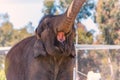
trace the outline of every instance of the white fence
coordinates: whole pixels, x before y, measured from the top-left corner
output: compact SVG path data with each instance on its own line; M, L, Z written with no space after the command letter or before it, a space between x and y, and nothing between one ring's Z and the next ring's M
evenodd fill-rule
M73 80L78 80L77 77L78 79L78 74L79 74L87 78L87 74L81 73L83 72L78 71L78 50L104 50L105 49L109 51L111 49L120 49L120 46L118 45L75 45L76 49L76 59L75 64L76 64L74 69L73 76ZM0 54L6 54L9 50L11 47L2 47L4 48L0 48ZM112 71L113 73L112 68L112 64L111 67L111 77L112 75ZM111 63L110 59L109 60ZM112 79L111 78L111 80L112 80Z
M10 49L12 47L0 47L0 55L4 54L8 54L7 53Z
M75 46L77 51L78 50L93 50L106 49L120 49L120 45L81 45L77 44ZM6 54L7 50L8 52L11 47L0 47L0 54L2 54L2 52L5 52Z
M87 74L85 74L79 71L78 71L78 52L79 50L105 50L105 49L108 50L108 53L109 53L109 50L111 50L111 49L120 49L120 45L79 45L77 44L75 46L76 47L76 61L75 62L76 65L75 66L74 70L73 70L73 80L80 80L78 79L78 74L82 75L83 76L87 78ZM111 80L114 80L112 73L113 74L112 65L110 65L111 71L110 72L111 72ZM111 64L111 61L109 57L108 59ZM93 79L87 79L87 80L93 80ZM98 80L98 79L94 79L94 80ZM94 76L94 77L96 77ZM99 75L99 74L98 74ZM93 76L92 76L93 77ZM100 77L100 76L99 76ZM113 79L112 78L113 78Z

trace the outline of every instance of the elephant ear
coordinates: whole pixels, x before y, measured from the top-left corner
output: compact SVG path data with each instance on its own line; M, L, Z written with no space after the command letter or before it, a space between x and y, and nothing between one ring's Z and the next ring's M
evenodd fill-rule
M75 33L75 28L73 26L73 28L69 35L68 36L67 42L68 40L67 44L68 42L68 54L69 52L71 57L75 57L76 55L75 50L74 41L73 41L76 34Z
M34 44L34 56L35 58L41 56L46 56L46 51L42 42L40 39L37 39Z
M73 43L72 48L72 50L70 56L74 58L76 55L75 51L75 47Z
M41 37L42 30L40 29L38 28L40 27L36 28L35 32L35 36L38 38L36 39L40 39Z
M46 56L46 51L40 36L37 32L37 30L36 28L35 34L37 39L36 40L33 47L34 49L34 56L35 58L41 56Z

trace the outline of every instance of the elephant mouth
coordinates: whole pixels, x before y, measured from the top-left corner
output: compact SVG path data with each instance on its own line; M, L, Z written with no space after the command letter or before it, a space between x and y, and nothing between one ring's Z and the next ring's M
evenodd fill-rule
M62 43L66 40L66 37L64 32L58 32L57 35L57 40Z

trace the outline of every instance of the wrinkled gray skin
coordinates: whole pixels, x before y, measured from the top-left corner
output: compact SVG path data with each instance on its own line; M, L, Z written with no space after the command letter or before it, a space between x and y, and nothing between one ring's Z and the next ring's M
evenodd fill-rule
M12 48L8 53L6 57L5 66L5 71L7 80L73 80L73 73L74 61L75 51L73 42L74 36L75 31L73 25L75 18L85 0L73 0L70 6L66 12L64 14L55 16L47 16L44 18L43 18L38 27L36 30L36 35L34 36L29 37L21 41L13 47ZM58 31L63 31L66 35L65 34L66 39L64 43L64 45L58 41L57 42L56 36ZM41 52L42 48L44 50ZM41 28L42 25L43 30ZM41 39L37 38L40 37ZM43 53L44 52L45 50L45 53ZM40 31L42 30L42 32Z

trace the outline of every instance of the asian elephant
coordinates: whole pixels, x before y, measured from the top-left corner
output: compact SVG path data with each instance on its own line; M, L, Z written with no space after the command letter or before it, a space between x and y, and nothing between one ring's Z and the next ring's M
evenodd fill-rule
M35 35L22 40L14 46L12 48L8 53L6 57L5 66L5 71L7 80L73 80L73 71L75 55L75 49L73 41L74 40L75 32L74 26L74 21L80 9L86 0L73 0L66 12L64 14L53 16L55 15L49 15L44 17L40 22L37 28L36 27Z

